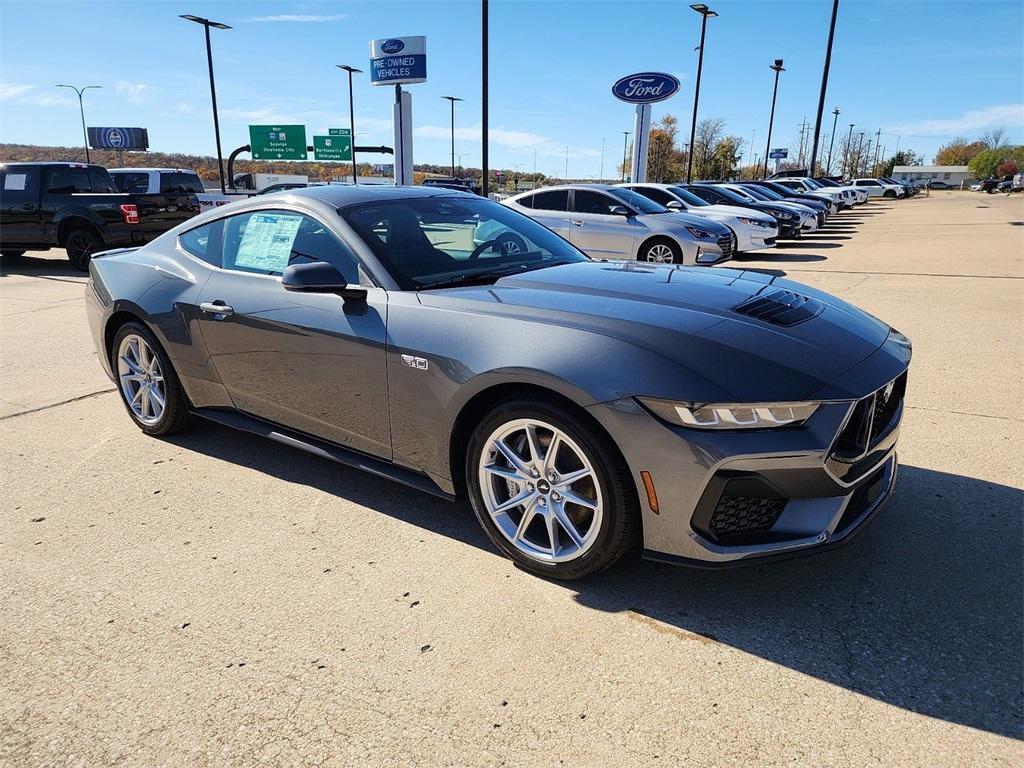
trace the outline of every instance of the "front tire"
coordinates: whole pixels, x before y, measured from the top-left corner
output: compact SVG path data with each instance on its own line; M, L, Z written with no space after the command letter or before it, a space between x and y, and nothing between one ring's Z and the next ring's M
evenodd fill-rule
M70 262L77 270L88 271L89 263L93 254L103 249L104 245L103 241L94 230L84 227L79 227L70 231L65 238L64 244Z
M184 430L192 422L187 400L179 380L167 355L151 331L138 322L128 322L116 332L111 351L111 367L117 380L119 394L131 418L142 431L153 436L169 435Z
M656 238L643 244L638 255L638 260L652 263L677 264L683 261L681 248L674 242L665 238Z
M607 436L587 420L541 399L513 399L496 406L481 422L472 436L467 453L466 482L474 514L495 546L524 570L543 577L566 580L580 579L609 567L627 553L639 537L639 504L629 468Z

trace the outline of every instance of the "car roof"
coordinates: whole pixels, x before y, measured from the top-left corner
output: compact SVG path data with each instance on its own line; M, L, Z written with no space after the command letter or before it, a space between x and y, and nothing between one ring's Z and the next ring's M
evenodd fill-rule
M336 208L342 208L367 202L448 196L479 200L479 196L471 193L436 187L376 185L325 185L320 186L300 188L286 191L288 195L300 198L308 198L328 204Z
M103 167L97 164L74 161L23 161L19 162L4 162L0 163L3 167L50 166L62 166L85 167Z
M107 170L110 172L161 172L174 173L196 173L194 170L185 168L175 168L139 167L126 167L124 168L111 168Z

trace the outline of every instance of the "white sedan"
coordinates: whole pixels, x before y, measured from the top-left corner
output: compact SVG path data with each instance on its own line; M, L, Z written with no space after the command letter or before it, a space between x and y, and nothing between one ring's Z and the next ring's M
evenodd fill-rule
M677 210L714 220L730 228L737 237L737 252L747 252L775 247L778 234L778 227L775 219L770 216L756 212L751 209L734 206L711 204L689 191L677 185L658 183L627 183L618 185L632 190L672 210Z
M852 185L858 188L863 189L872 197L896 198L901 198L905 196L905 190L902 186L888 183L876 178L859 178L853 180Z

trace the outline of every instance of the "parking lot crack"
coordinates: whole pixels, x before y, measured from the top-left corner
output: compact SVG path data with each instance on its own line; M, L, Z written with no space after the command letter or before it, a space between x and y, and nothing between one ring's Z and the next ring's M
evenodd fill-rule
M0 421L8 420L16 417L30 414L52 409L60 406L116 391L115 387L110 387L63 400L61 401L0 416Z

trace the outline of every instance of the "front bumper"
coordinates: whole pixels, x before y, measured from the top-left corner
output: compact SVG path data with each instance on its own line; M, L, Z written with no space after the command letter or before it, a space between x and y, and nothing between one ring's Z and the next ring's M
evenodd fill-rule
M848 541L870 520L893 493L897 469L896 445L903 411L902 395L875 442L853 461L837 465L841 435L845 436L862 400L824 403L804 425L790 429L720 432L688 429L664 423L630 398L596 405L589 408L618 443L635 477L643 514L644 548L646 558L711 567L722 567L810 553ZM641 472L648 472L658 499L658 513L650 507Z
M741 252L747 252L775 247L779 232L777 228L742 226L735 229L736 241L736 251Z

